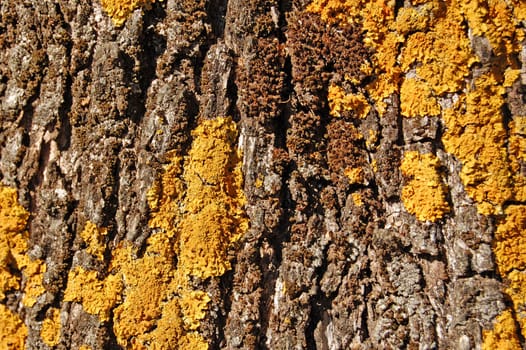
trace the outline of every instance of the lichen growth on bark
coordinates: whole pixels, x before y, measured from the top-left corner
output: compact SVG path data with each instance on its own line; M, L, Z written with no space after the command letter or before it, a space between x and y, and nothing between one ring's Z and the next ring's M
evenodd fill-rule
M88 313L95 314L103 321L108 321L112 310L113 314L113 329L119 344L124 347L133 349L152 348L207 349L207 342L198 332L200 322L205 316L210 298L206 292L194 289L190 282L190 277L206 278L220 276L231 268L227 250L247 229L248 223L243 206L245 201L242 189L241 157L236 148L237 132L236 124L228 117L205 121L192 132L194 139L189 154L185 157L169 151L166 158L168 162L147 195L151 211L149 225L155 232L146 240L146 248L142 256L138 257L138 250L125 241L113 251L107 277L101 279L96 271L88 271L76 266L70 273L64 300L80 302ZM103 240L105 230L88 223L82 234L83 239L94 247L91 253L97 256L104 251Z
M17 190L0 185L0 300L4 299L7 292L14 290L18 290L22 287L23 295L22 302L25 306L30 307L36 303L36 298L40 296L45 290L43 283L43 275L46 270L46 266L41 260L31 258L28 254L28 233L25 229L29 214L22 206L18 204Z
M15 314L4 305L0 303L0 319L2 323L2 327L0 329L0 348L5 349L24 349L27 335L27 328L20 318L17 314Z
M405 152L405 154L400 168L404 176L408 177L409 181L405 184L402 190L402 200L406 209L412 214L416 216L418 220L434 222L443 217L445 213L449 212L449 205L445 199L446 187L443 183L440 174L440 162L438 158L431 154L421 154L415 151Z
M517 294L523 287L524 263L522 259L524 225L515 214L522 206L509 205L510 202L521 203L526 200L526 179L521 169L526 147L523 116L513 116L513 120L505 125L502 111L507 91L519 77L518 56L523 49L524 29L521 23L526 17L526 5L521 1L492 0L488 1L411 1L413 7L405 6L395 13L394 2L385 0L369 2L358 0L314 0L308 7L308 11L317 13L328 23L355 23L361 25L366 37L366 41L374 50L372 80L367 87L368 94L375 101L374 106L381 116L386 112L386 99L398 93L401 99L401 114L408 117L426 116L442 116L445 128L442 139L446 151L456 157L462 164L460 176L467 193L476 203L479 213L496 217L498 225L494 245L494 249L499 272L510 286L507 291L514 303L513 310L506 311L517 315L524 336L521 312L523 305L521 294ZM408 200L423 191L415 191L409 182L403 189L402 198L407 209L421 219L425 219L424 210L429 201L413 202ZM480 38L489 42L491 53L487 58L483 50L475 51L474 40ZM477 72L473 69L473 63L491 61L491 65ZM496 327L495 332L504 332L501 336L492 333L491 337L505 339L505 328ZM410 167L403 166L407 177ZM437 102L443 98L442 107Z
M155 2L155 0L101 0L101 3L104 9L111 18L115 26L122 26L126 20L132 13L136 9L142 7L148 9L150 8L151 4Z
M49 346L53 346L58 345L60 338L61 327L60 314L60 310L56 308L50 308L47 313L48 313L48 317L46 317L42 323L42 326L40 334L43 341Z
M353 93L346 93L341 87L334 85L329 86L328 99L331 116L340 117L343 112L352 112L357 118L365 118L368 114L371 108L365 96L361 92Z
M107 235L107 229L97 227L92 221L87 221L84 229L80 234L81 237L87 245L86 251L95 257L100 261L104 261L104 253L106 248L106 244L105 239Z

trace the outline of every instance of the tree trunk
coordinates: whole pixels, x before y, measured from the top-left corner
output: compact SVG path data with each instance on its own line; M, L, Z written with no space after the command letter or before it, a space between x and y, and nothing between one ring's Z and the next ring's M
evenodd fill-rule
M335 1L194 0L136 1L4 1L0 2L0 288L0 349L419 349L524 348L526 288L526 95L526 7L522 1Z

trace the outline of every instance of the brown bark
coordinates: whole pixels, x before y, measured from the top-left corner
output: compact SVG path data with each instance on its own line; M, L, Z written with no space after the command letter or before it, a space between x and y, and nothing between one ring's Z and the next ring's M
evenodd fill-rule
M33 307L21 306L18 293L7 295L9 307L28 325L27 349L47 349L39 334L48 308L57 306L64 315L58 349L75 349L84 343L95 349L119 349L111 322L103 322L76 303L63 301L69 271L78 264L106 274L113 249L126 239L141 249L152 232L148 225L150 210L146 195L161 172L168 150L186 154L192 142L191 132L202 120L231 115L240 130L239 146L243 153L244 190L250 227L242 239L231 248L232 271L200 282L199 287L211 296L208 312L199 329L211 349L328 349L373 348L470 349L482 343L482 329L491 329L494 318L508 305L493 260L491 244L495 230L493 218L478 214L460 179L461 162L444 151L440 139L444 127L439 117L402 118L398 95L393 94L383 117L373 109L364 119L330 117L327 96L330 83L344 84L354 78L364 87L367 78L359 68L371 55L359 28L328 25L317 15L304 13L305 1L186 1L165 0L143 14L136 10L121 29L113 26L97 1L7 1L0 3L0 151L0 179L4 185L18 189L20 203L29 211L30 254L45 261L44 293ZM448 189L447 201L452 211L437 222L422 222L405 210L400 197L405 179L399 169L404 151L432 152L439 157ZM104 261L90 259L79 235L88 220L109 230ZM343 172L348 168L363 169L363 179L353 184ZM378 140L369 145L364 138L370 131L378 134Z

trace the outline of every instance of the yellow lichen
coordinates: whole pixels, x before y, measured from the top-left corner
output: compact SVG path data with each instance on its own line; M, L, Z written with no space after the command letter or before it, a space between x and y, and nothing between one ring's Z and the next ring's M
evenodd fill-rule
M404 46L400 59L401 69L406 72L416 65L417 76L428 84L434 93L438 95L449 92L455 92L461 90L465 84L465 79L470 73L470 66L477 61L471 50L471 46L462 22L462 17L458 10L455 6L450 6L444 11L436 12L437 17L427 32L417 32L409 36Z
M478 211L484 215L502 213L502 203L513 198L510 172L507 160L506 141L506 131L502 122L502 118L500 109L504 102L502 95L505 91L495 80L492 75L485 75L476 80L474 89L470 90L454 107L445 111L444 116L446 131L442 138L446 151L456 156L463 164L460 175L467 192L477 203Z
M350 184L363 184L365 179L365 176L363 168L347 168L344 170L344 174L348 179Z
M507 277L509 281L510 285L506 290L506 292L510 297L513 303L515 314L520 327L523 338L526 334L526 271L513 270L509 273ZM522 231L523 235L526 231L526 227L522 226Z
M509 68L505 70L504 75L504 80L503 87L511 87L514 82L518 79L520 78L521 69L513 69Z
M5 299L5 293L11 290L18 290L22 284L24 294L21 302L26 306L31 307L36 303L36 298L45 292L43 285L43 275L46 270L45 264L40 259L33 259L28 256L28 246L27 242L29 237L28 233L25 229L29 213L18 203L17 190L0 185L0 300Z
M18 270L16 258L26 253L27 249L26 238L24 232L29 213L21 206L17 203L17 190L6 187L0 185L0 299L4 299L7 291L20 288L20 277L11 272L13 268Z
M318 13L323 20L332 23L352 23L362 26L366 43L374 49L370 70L371 80L366 89L380 115L386 113L387 99L393 94L400 93L402 114L406 116L429 115L443 115L445 128L442 140L447 152L455 156L463 164L460 176L467 193L476 203L478 211L483 214L496 216L498 225L494 247L498 268L504 280L521 287L511 287L507 290L512 300L519 300L517 289L525 290L518 277L525 270L521 252L525 249L522 237L524 229L516 211L524 210L512 205L506 209L508 202L522 203L526 202L526 180L521 169L522 163L526 161L526 116L513 116L513 120L506 126L501 110L504 103L505 88L513 85L520 76L520 66L516 60L522 49L525 32L521 21L526 20L526 2L519 0L488 0L462 1L412 0L410 5L406 2L394 18L395 1L378 0L369 2L362 0L314 0L308 7L308 11ZM514 327L500 327L498 322L493 333L485 333L485 348L499 348L509 345L519 347ZM491 67L483 67L482 73L471 68L473 64L488 57L477 57L472 47L478 48L477 37L485 37L491 45ZM514 302L514 308L502 316L501 320L512 320L513 313L520 313L525 304ZM423 210L429 202L423 199L420 203L403 203L415 212ZM444 97L446 106L449 102L453 93L453 107L440 110L436 99ZM418 192L409 193L409 187L405 186L403 198L415 198ZM434 164L426 167L435 169L427 173L436 173ZM420 88L414 88L416 82L423 84ZM516 342L505 343L508 338Z
M431 19L429 11L431 7L429 6L425 6L418 9L410 7L406 7L400 8L397 15L396 20L393 26L396 31L401 34L406 35L412 32L419 31L424 31L428 29L429 25Z
M373 79L371 83L366 86L367 91L369 95L375 102L375 107L380 114L384 116L388 104L384 101L393 94L398 92L402 79L402 71L398 63L397 58L399 54L400 46L403 42L404 37L395 32L389 32L382 36L382 40L378 42L375 47L375 53L373 58L374 68Z
M517 350L522 349L520 342L517 336L517 328L511 312L510 310L506 310L497 317L495 325L491 331L483 330L483 339L482 350L493 350L497 349L502 350Z
M125 282L124 299L123 303L114 309L114 332L120 345L127 348L138 349L145 348L147 344L162 346L167 344L161 339L169 339L172 344L177 344L179 339L184 336L183 321L178 299L173 299L185 281L177 278L173 245L165 233L157 233L148 239L146 251L143 257L137 259L135 250L130 247L124 247L116 250L111 265L120 272ZM161 326L167 322L172 323L172 329Z
M0 332L0 349L21 350L25 348L25 341L27 337L27 328L18 315L15 314L4 305L0 303L0 319L1 323Z
M522 40L522 35L515 29L519 24L520 20L513 16L513 7L508 7L507 1L503 0L474 0L472 1L460 1L459 4L466 19L474 35L486 37L497 55L509 53L517 49L514 44L515 39Z
M197 290L186 290L182 292L180 304L183 315L183 319L186 329L195 330L199 327L200 322L206 315L205 311L210 300L209 296L205 292Z
M231 268L227 250L247 229L248 223L243 208L245 200L242 190L241 158L235 146L237 135L236 124L229 118L218 118L204 122L192 132L194 140L187 156L183 157L174 152L169 152L166 157L167 164L147 195L151 210L149 226L157 232L148 239L144 255L140 258L135 257L135 252L131 247L115 249L111 267L122 274L125 286L123 303L114 309L114 331L120 346L134 349L151 348L208 349L207 343L198 332L200 322L206 315L206 311L210 298L206 292L193 289L188 281L191 276L203 279L221 275Z
M353 201L356 206L362 206L364 205L361 194L359 193L352 193L352 197Z
M79 348L79 350L93 350L90 346L86 345L81 345Z
M526 117L520 116L516 116L509 124L509 135L507 144L508 146L508 155L510 170L512 174L512 182L514 199L519 202L526 202L526 177L521 170L521 163L526 163Z
M368 114L370 110L370 107L365 97L362 93L351 94L347 94L341 87L334 85L330 85L328 93L328 97L330 112L332 116L340 117L342 112L347 111L353 111L355 115L359 118L365 118Z
M416 216L418 220L434 222L443 217L445 213L449 212L449 206L445 198L445 186L441 180L439 170L440 166L440 162L438 158L431 154L421 154L415 151L406 152L400 168L404 176L410 179L402 190L402 201L407 211Z
M50 346L54 346L58 344L60 339L61 324L60 319L60 310L56 308L52 308L48 310L48 317L42 322L42 326L40 334L42 339L44 343Z
M90 254L94 256L100 261L104 261L104 254L106 247L105 242L105 238L107 235L107 228L99 228L93 223L87 220L84 230L80 234L81 237L87 245L86 251Z
M503 277L515 269L526 270L526 205L511 205L506 208L504 217L498 221L497 229L495 235L493 252L495 253L495 258L499 272Z
M111 18L115 26L122 26L128 17L132 14L134 10L141 7L149 9L156 0L101 0L101 4L104 9Z
M400 92L401 112L402 115L407 117L430 116L436 116L440 114L440 107L429 86L421 80L409 78L403 81Z
M202 278L221 275L231 267L227 254L228 247L239 238L248 229L248 221L244 213L245 198L242 189L243 179L241 169L241 158L235 146L237 134L236 124L229 118L218 118L201 124L193 131L194 141L185 163L185 169L183 177L187 186L184 202L184 212L179 228L180 235L177 248L179 263L178 268L184 269L186 274Z
M104 279L99 278L98 272L86 270L78 265L68 273L68 281L64 297L64 301L77 302L81 303L85 311L91 314L98 316L101 321L108 321L111 310L121 299L122 283L120 275L109 275Z

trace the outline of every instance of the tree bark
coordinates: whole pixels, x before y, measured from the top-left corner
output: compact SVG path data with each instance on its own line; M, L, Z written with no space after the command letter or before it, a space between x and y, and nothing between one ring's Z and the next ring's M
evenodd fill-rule
M0 178L2 183L0 273L4 330L0 330L0 343L7 348L46 349L195 348L197 343L212 349L452 349L491 348L500 336L512 347L525 348L524 304L526 159L524 86L526 82L525 6L513 1L480 2L481 15L462 2L388 1L365 2L232 0L188 1L167 0L136 8L121 26L116 26L99 1L6 1L0 3ZM21 237L27 248L13 243ZM168 313L172 301L178 312ZM160 251L156 238L166 243Z

